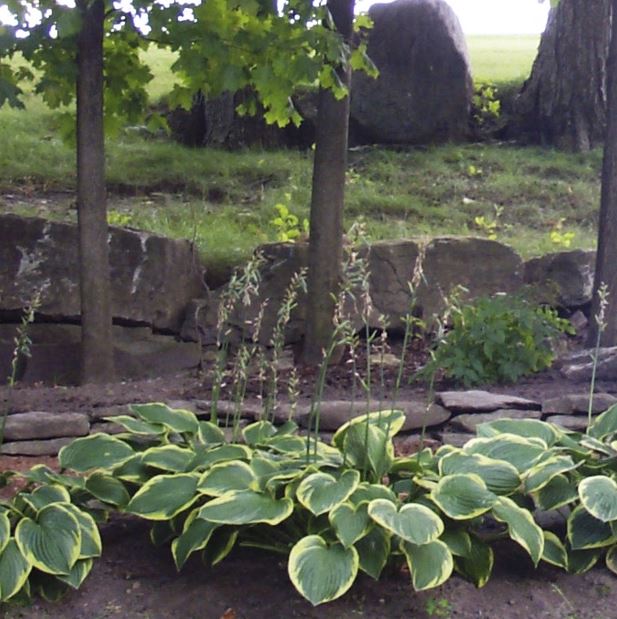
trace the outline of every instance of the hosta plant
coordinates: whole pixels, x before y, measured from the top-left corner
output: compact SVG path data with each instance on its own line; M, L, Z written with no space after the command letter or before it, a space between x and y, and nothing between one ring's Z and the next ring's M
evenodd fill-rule
M268 421L258 421L244 428L240 440L229 443L220 427L185 410L174 410L160 403L132 406L132 414L110 418L125 430L114 436L97 434L75 440L60 452L61 475L39 465L26 474L30 487L4 506L0 519L0 593L5 600L39 591L52 598L55 584L78 586L101 549L93 518L114 509L151 521L151 540L158 544L169 544L178 570L196 553L208 565L217 565L237 546L261 548L288 556L288 574L295 588L314 605L334 600L349 590L360 571L378 580L386 567L407 567L415 590L440 586L455 571L481 586L489 580L493 564L492 541L507 536L525 549L534 565L544 561L576 573L589 569L603 554L610 569L617 568L616 406L599 416L586 434L571 433L537 420L505 420L479 425L478 436L462 447L444 446L433 453L427 448L412 456L396 457L391 439L403 426L404 414L389 410L356 417L340 428L329 445L314 437L300 437L293 421L277 427ZM563 531L544 531L534 520L534 510L559 510L566 515Z

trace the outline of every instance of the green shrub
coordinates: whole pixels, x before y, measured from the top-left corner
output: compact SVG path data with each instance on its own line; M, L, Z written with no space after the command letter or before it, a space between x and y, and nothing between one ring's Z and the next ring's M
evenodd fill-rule
M451 327L434 348L432 359L422 372L423 376L430 376L439 369L448 377L467 386L488 383L514 382L523 376L549 367L554 357L551 345L552 340L561 333L573 333L568 320L560 319L554 309L534 305L520 296L496 295L492 297L482 297L467 305L454 304L452 311Z

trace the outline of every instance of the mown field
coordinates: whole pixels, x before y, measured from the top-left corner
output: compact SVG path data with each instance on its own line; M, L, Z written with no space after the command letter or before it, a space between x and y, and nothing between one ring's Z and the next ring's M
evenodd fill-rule
M595 223L599 200L600 152L580 155L506 144L479 143L403 149L367 148L352 150L347 181L346 223L362 218L372 239L445 234L480 234L508 242L527 256L565 247L592 247L595 240ZM279 231L272 223L280 204L302 219L308 216L312 163L312 152L248 150L229 152L218 149L192 149L175 144L166 137L147 135L140 127L128 127L118 135L109 138L107 150L110 222L195 240L212 273L224 273L245 259L259 243L276 240ZM62 140L60 112L47 110L40 98L28 94L26 111L0 109L0 210L74 220L75 155L72 146ZM522 82L530 70L539 37L472 37L468 40L475 81L495 83L498 89ZM154 102L165 94L173 83L171 55L152 49L147 56L155 77L149 89Z

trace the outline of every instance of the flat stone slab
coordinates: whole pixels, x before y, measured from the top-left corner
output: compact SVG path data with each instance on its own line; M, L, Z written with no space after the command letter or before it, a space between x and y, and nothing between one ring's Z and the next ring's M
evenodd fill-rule
M462 447L469 441L475 437L475 435L467 433L459 432L453 432L447 431L438 433L437 436L441 443L451 445L455 447Z
M540 403L520 397L510 395L496 394L480 390L470 390L466 391L452 391L438 392L436 395L436 401L452 412L470 413L483 412L491 412L500 409L516 409L539 410L541 407Z
M66 445L71 443L74 439L69 437L45 440L39 440L23 441L7 442L2 445L0 451L1 455L41 456L52 456L57 455L60 449Z
M588 349L576 353L560 360L562 364L561 371L562 375L573 382L587 382L592 378L594 364L593 359L596 352L592 349ZM598 359L596 365L596 373L595 378L598 380L613 380L617 375L617 347L603 347L598 350Z
M79 413L55 413L35 411L31 412L12 414L7 417L4 436L7 441L38 439L45 439L61 437L74 437L86 435L90 429L90 425L87 415Z
M584 432L587 427L587 417L580 415L553 415L546 418L545 421L552 423L564 429L580 432Z
M500 409L491 413L483 413L461 414L453 417L450 421L451 426L471 433L475 433L476 429L479 424L486 423L503 419L541 419L541 411L533 410L505 409Z
M382 410L391 410L392 402L386 401L354 402L334 400L336 401L323 401L320 406L320 430L329 431L334 431L353 418L367 413ZM394 408L405 413L406 419L401 431L409 431L426 427L438 426L446 422L450 417L450 412L443 407L433 403L427 408L425 403L418 401L400 401L395 403ZM295 420L303 427L307 427L310 410L308 406L303 405L299 410Z
M589 405L589 393L571 394L548 399L542 402L542 411L544 415L551 414L563 415L582 414L587 414ZM604 411L617 402L617 397L611 395L606 393L597 393L593 395L592 408L592 414L598 414Z

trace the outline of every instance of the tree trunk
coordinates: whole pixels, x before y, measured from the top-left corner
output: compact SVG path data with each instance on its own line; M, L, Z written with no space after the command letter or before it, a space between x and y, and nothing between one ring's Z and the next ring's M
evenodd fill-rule
M103 114L103 93L104 83L103 72L104 0L80 0L77 5L81 12L82 24L78 42L77 113L77 195L79 238L80 282L82 339L82 383L99 383L110 382L114 377L110 273L109 266L108 231L106 204Z
M515 102L513 118L508 128L508 134L535 142L574 151L587 151L603 143L606 119L606 66L610 37L611 0L562 0L550 12L546 29L541 39L539 49L530 77L526 82Z
M317 366L322 360L324 351L330 343L333 331L334 297L339 286L342 257L343 217L345 177L347 165L347 147L349 116L349 95L337 101L330 91L322 88L319 94L310 216L308 292L305 338L302 354L303 363ZM337 29L348 43L351 39L353 20L354 0L328 0L328 6ZM351 70L347 67L338 67L338 71L342 82L350 89Z
M617 346L617 177L617 19L614 19L611 27L612 33L607 69L608 95L607 118L607 128L603 159L601 199L598 235L598 241L591 323L588 345L595 346L599 328L595 318L600 312L600 299L597 291L603 284L607 286L609 294L608 305L605 309L605 329L601 334L601 345L606 346ZM612 0L613 14L617 15L617 0Z

